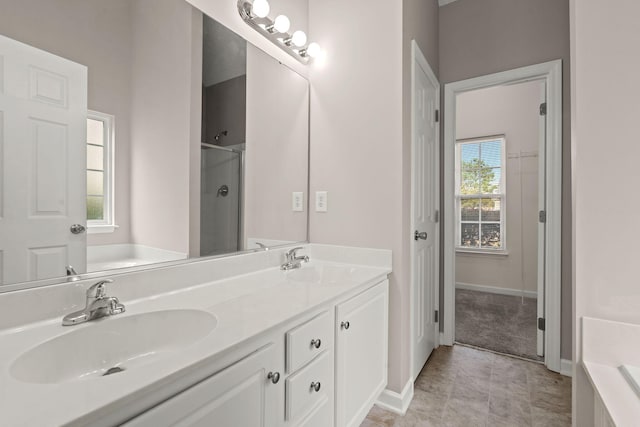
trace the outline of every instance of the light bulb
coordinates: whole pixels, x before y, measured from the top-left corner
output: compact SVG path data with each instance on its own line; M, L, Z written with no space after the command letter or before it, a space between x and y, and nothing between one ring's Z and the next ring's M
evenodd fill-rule
M307 38L306 34L302 31L298 30L298 31L294 32L291 39L293 44L298 47L302 47L306 44L307 40Z
M274 24L274 28L277 32L281 33L285 33L289 31L290 27L290 21L288 17L284 15L280 15L275 18Z
M267 17L270 11L270 6L267 0L254 0L252 4L252 11L256 16L260 18L264 18Z
M307 55L312 58L314 58L318 57L321 52L320 44L313 42L311 43L310 43L306 50Z

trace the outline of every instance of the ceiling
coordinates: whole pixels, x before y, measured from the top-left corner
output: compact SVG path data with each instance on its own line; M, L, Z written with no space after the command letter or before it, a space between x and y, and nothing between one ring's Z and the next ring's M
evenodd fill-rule
M439 4L439 6L443 6L453 2L457 0L438 0Z

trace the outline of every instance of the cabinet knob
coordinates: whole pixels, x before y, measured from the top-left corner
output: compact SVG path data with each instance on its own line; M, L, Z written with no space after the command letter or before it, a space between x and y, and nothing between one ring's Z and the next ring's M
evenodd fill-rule
M349 321L343 321L341 324L341 328L347 330L349 329L350 325Z
M269 372L267 376L267 377L273 384L277 384L279 382L280 378L280 373L278 372Z
M311 342L311 346L317 348L315 349L319 349L321 345L321 339L313 339Z
M319 382L312 382L310 386L311 390L317 392L319 392L321 388L321 383Z

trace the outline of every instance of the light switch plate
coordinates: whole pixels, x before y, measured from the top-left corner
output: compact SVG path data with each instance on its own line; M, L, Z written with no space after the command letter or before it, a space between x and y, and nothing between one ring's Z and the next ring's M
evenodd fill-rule
M292 195L292 210L295 212L303 212L304 210L304 193L302 192L293 192Z
M328 192L326 191L317 191L316 194L316 212L327 212L328 210Z

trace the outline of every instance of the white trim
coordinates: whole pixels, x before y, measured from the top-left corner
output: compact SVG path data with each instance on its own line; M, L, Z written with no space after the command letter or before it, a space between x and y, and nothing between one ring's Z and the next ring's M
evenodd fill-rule
M547 191L546 196L547 220L546 226L545 277L546 286L545 301L545 314L547 329L545 336L545 365L552 371L559 372L561 368L560 358L561 292L561 189L562 177L562 60L549 62L447 84L445 85L444 144L444 210L451 216L451 212L455 212L455 135L456 95L473 90L507 84L538 80L544 80L547 84L547 149L545 154ZM455 240L455 220L445 220L444 279L444 345L452 345L454 341L455 309Z
M412 63L411 68L411 189L410 218L409 229L406 230L409 241L413 241L414 237L414 207L413 188L415 187L413 169L415 128L415 100L416 74L415 76L416 65L420 66L425 72L427 76L437 88L436 97L436 105L440 106L440 99L441 87L438 80L416 41L412 39L411 44ZM413 262L415 255L414 245L410 244L410 297L409 306L410 326L410 371L413 376L417 377L420 372L413 372L414 368L415 353L414 332L415 313L414 306L415 301L414 282L414 273ZM441 311L439 306L440 296L439 270L436 275L437 278L434 291L435 310ZM441 211L440 202L440 173L436 174L438 182L434 187L436 204L435 209L439 212ZM435 348L438 348L441 342L440 322L435 322ZM436 159L440 159L440 126L436 126ZM436 231L436 248L440 248L440 227L438 222L435 227ZM437 268L439 268L439 259L438 257Z
M101 233L109 233L115 231L115 211L114 207L115 203L115 177L115 116L97 111L87 110L87 120L101 121L103 124L103 192L104 208L103 213L105 217L101 220L87 220L87 224L88 234Z
M405 415L414 395L414 379L411 377L404 387L400 394L385 388L374 404L384 409L401 415Z
M117 225L89 225L87 228L87 234L96 234L111 233L115 231L115 229L119 228L119 226Z
M470 290L503 295L515 296L519 297L523 296L529 298L533 298L537 299L538 295L536 291L526 291L515 289L503 288L491 286L458 282L456 282L456 289Z
M456 247L456 255L471 256L479 255L498 256L506 257L509 256L509 251L507 250L478 249L470 248Z
M573 367L573 362L570 360L565 359L561 359L561 365L560 374L564 376L571 377L572 377Z

